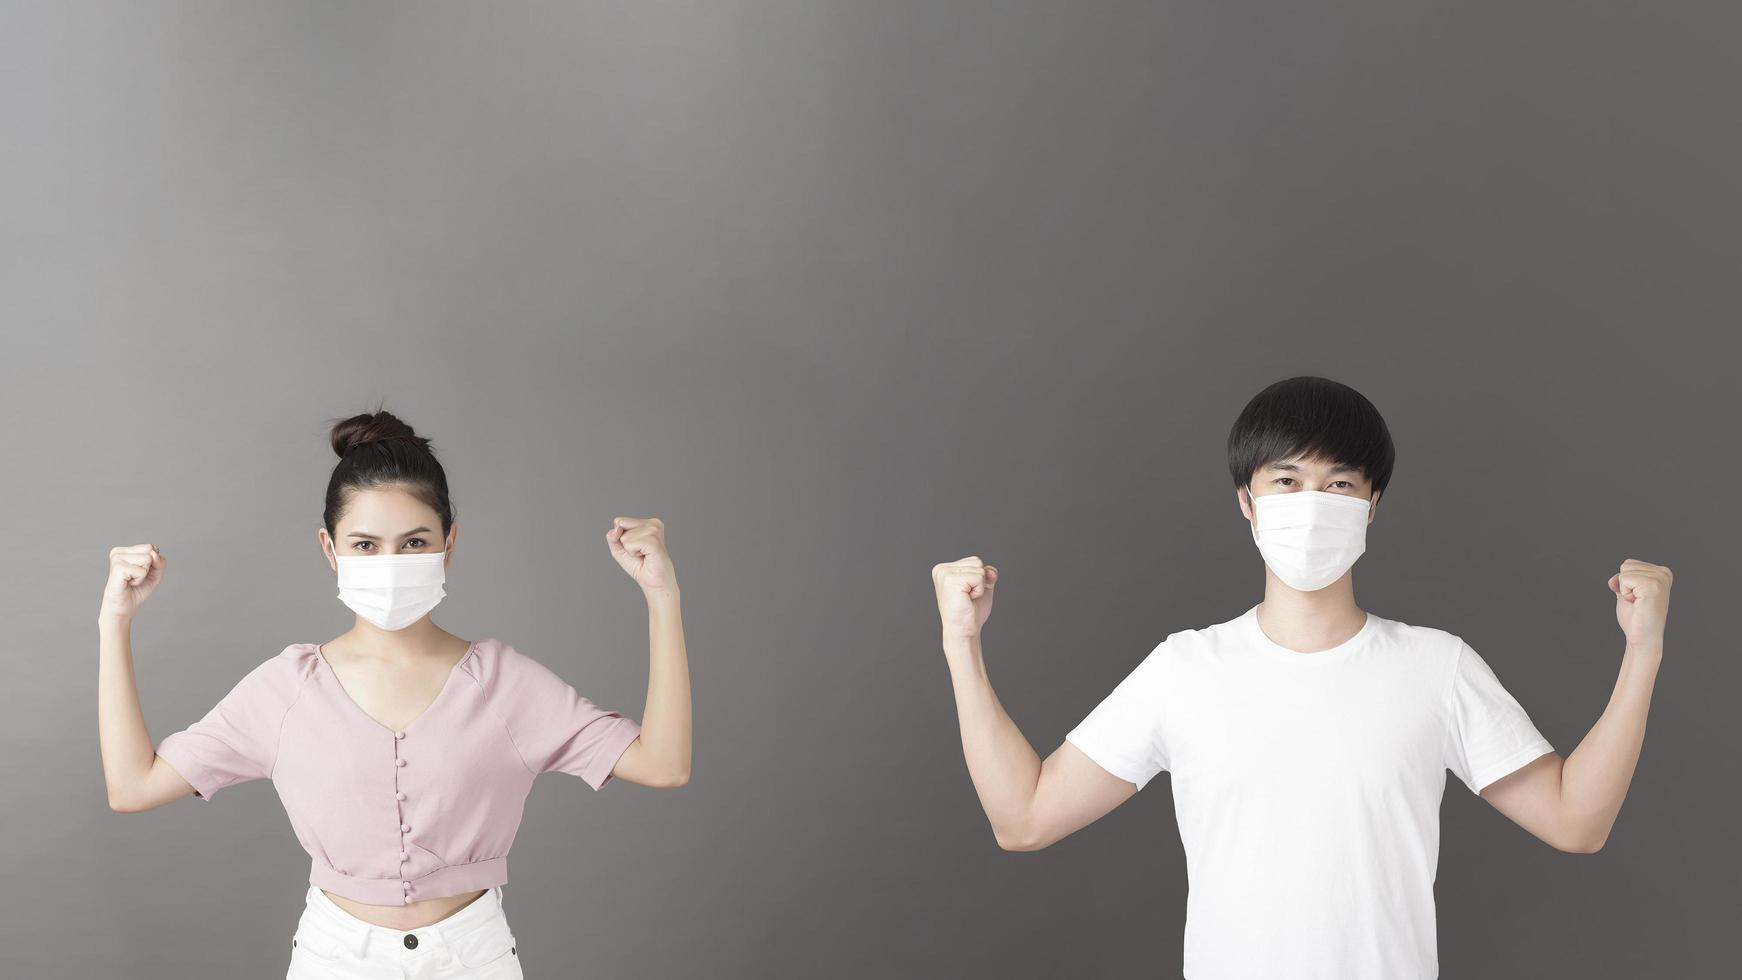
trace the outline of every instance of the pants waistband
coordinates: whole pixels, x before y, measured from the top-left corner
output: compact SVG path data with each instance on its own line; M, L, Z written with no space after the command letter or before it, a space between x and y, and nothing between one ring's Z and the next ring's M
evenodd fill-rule
M315 918L317 926L330 937L342 943L359 958L365 957L372 944L383 943L394 950L406 947L406 936L415 936L415 944L435 943L440 946L455 946L502 915L503 890L501 885L491 887L481 895L446 918L413 930L398 930L382 927L358 918L335 903L317 885L311 884L306 895L307 909Z

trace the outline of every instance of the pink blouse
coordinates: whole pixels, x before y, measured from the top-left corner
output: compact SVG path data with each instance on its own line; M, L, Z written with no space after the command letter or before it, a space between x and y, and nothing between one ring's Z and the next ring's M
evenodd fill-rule
M346 692L314 643L296 643L252 669L198 722L159 741L155 751L208 801L221 788L261 777L272 779L301 845L312 856L310 883L362 903L400 905L506 883L506 859L523 815L523 803L537 774L552 771L571 772L598 791L611 781L614 764L640 731L638 721L595 705L544 665L501 641L486 637L475 642L453 669L431 706L398 732L369 717Z

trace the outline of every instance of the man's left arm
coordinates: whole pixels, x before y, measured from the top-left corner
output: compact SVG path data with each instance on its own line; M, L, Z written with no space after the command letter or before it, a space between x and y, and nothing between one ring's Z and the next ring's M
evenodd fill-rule
M1517 824L1561 850L1592 854L1605 844L1627 793L1641 750L1651 696L1663 654L1663 638L1672 580L1670 568L1629 558L1607 582L1616 599L1616 618L1627 639L1617 682L1605 711L1568 758L1550 753L1484 788L1480 795Z

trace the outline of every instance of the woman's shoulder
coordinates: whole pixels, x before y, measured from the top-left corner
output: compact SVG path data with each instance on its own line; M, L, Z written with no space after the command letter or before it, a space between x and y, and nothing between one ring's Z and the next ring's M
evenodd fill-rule
M295 692L322 664L318 643L292 643L287 645L277 654L265 660L255 668L255 673L261 674L263 679L280 688Z
M262 663L261 668L274 672L283 677L300 679L306 677L321 663L320 644L311 642L304 643L300 642L286 645L280 652Z
M486 693L504 693L513 696L524 691L566 684L555 670L537 658L519 650L510 643L494 637L488 637L473 642L468 668Z
M533 659L503 640L493 637L484 637L473 642L468 652L466 665L481 681L512 676L525 670L529 664L537 663Z
M255 663L234 683L225 698L233 704L247 702L252 706L264 707L272 705L287 706L294 701L318 659L315 644L292 643L286 646L280 652Z

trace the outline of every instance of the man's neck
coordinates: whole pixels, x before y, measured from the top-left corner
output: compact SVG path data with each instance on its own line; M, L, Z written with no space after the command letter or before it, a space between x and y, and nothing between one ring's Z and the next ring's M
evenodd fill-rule
M1303 592L1290 588L1267 569L1265 595L1257 610L1258 623L1263 632L1276 643L1291 650L1307 653L1330 649L1353 637L1366 622L1366 613L1355 603L1351 572L1325 588L1312 592Z

